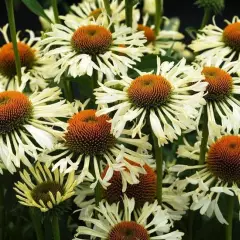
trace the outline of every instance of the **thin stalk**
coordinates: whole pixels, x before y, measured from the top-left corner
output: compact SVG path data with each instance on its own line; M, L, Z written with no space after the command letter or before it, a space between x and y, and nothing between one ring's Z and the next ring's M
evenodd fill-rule
M205 161L205 158L207 150L207 145L209 133L208 128L208 118L207 111L207 107L205 104L203 111L203 122L202 133L202 137L201 141L200 150L199 165L203 165Z
M11 39L13 46L15 60L15 64L16 68L17 76L19 84L20 86L21 82L21 63L19 55L17 42L16 33L16 27L15 22L14 11L13 0L5 0L8 17L9 24L10 30Z
M42 228L42 226L39 216L37 216L36 211L37 210L32 207L29 208L29 213L31 218L37 238L37 240L44 240L44 236Z
M52 219L52 228L53 240L60 240L60 233L59 224L59 220L57 216L53 216Z
M51 4L53 8L54 15L55 23L60 23L59 14L58 9L58 5L57 0L51 0Z
M98 71L95 69L93 69L93 73L92 77L91 82L90 81L92 91L91 94L91 102L93 103L93 107L96 108L97 108L97 106L95 102L96 100L94 93L94 89L98 87Z
M228 240L232 240L232 225L233 221L234 205L234 196L228 196L228 208L227 219L226 219L228 223L228 225L226 225L226 232L225 232L226 234L225 239Z
M4 203L4 185L2 184L0 184L0 239L4 239L4 234L5 218Z
M133 22L132 18L133 12L133 7L132 0L125 0L125 8L126 20L126 24L128 27L132 27L132 20Z
M155 35L156 37L159 33L162 19L163 13L163 0L155 0L155 8L156 6L155 15Z
M63 89L64 95L67 100L71 102L73 101L73 96L71 84L71 81L64 79L63 80L63 84L64 88Z
M157 199L159 204L162 204L162 188L163 170L163 151L162 147L159 147L158 144L158 140L153 132L154 131L151 131L153 142L154 149L154 153L156 161L156 165L157 179Z
M104 4L107 14L109 17L110 19L112 16L112 11L110 5L110 1L108 0L103 0ZM111 24L110 29L111 33L112 32L114 31L114 27L113 24ZM110 21L109 22L110 24Z
M201 25L201 29L204 28L205 25L207 25L210 19L211 15L211 9L207 8L204 9L204 14Z

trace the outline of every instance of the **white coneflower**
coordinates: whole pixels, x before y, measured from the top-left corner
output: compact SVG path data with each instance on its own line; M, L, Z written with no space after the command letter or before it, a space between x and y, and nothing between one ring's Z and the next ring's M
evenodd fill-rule
M123 25L116 27L114 32L109 32L110 25L106 25L100 16L96 19L86 19L80 22L70 21L66 16L65 19L66 26L58 24L52 25L52 31L47 33L45 38L40 43L43 49L43 54L49 57L57 57L57 62L52 66L57 67L61 67L56 76L55 81L59 82L62 75L65 72L71 76L76 77L86 74L92 76L94 69L109 75L114 74L122 74L126 73L127 69L136 63L136 61L140 61L140 58L143 54L143 46L146 41L143 32L135 32L130 28Z
M177 231L171 231L171 223L168 215L165 210L162 210L161 206L157 204L157 200L153 204L145 203L141 209L135 210L135 203L134 198L130 199L124 196L123 203L123 208L118 204L113 204L111 205L104 201L100 202L99 207L95 208L98 213L98 219L88 215L81 217L82 222L83 220L87 224L91 224L89 227L79 226L77 232L75 240L80 239L85 239L82 237L87 236L87 240L89 237L112 240L119 239L134 239L149 240L154 239L177 240L182 239L184 233ZM81 238L77 238L80 234Z
M81 21L85 21L86 18L92 18L97 19L99 16L105 18L104 20L107 24L109 16L107 16L107 14L105 6L103 0L94 0L90 2L84 1L81 3L75 4L70 7L71 11L70 13L66 15L67 19L79 22ZM118 26L121 22L125 20L125 1L121 1L120 4L118 0L114 0L110 2L110 7L112 14L111 19L114 24L118 24ZM138 21L140 17L140 13L138 9L136 9L136 5L135 4L133 11L133 16L135 21ZM102 14L103 11L106 14Z
M227 224L227 222L224 218L219 207L218 202L221 194L225 194L233 197L237 196L239 199L240 193L239 185L240 179L240 136L234 135L228 135L209 141L208 147L208 151L206 155L206 164L197 166L177 165L170 170L180 173L187 170L198 170L195 174L189 176L185 179L176 181L176 185L182 190L186 188L190 184L198 186L193 190L186 194L192 197L193 202L190 208L196 210L200 209L200 214L206 214L210 217L214 212L219 222ZM192 158L195 159L199 159L200 149L199 142L190 148L190 145L182 146L180 151L178 151L179 156Z
M121 172L115 171L109 181L110 185L102 191L102 198L106 200L109 204L116 203L122 201L124 194L129 198L135 198L135 208L140 208L147 202L152 203L156 200L157 184L157 177L154 168L147 164L146 163L143 167L146 173L139 174L138 181L139 179L139 183L133 184L128 184L124 190ZM163 187L162 205L163 209L167 209L169 216L172 220L180 220L185 213L188 208L189 200L187 196L182 195L182 192L178 191L174 184L168 187ZM76 194L75 203L81 208L87 207L91 204L95 204L94 190L90 188L90 182L86 182L79 185L76 189ZM101 174L101 177L104 178L107 172L109 167L107 165ZM130 161L127 161L131 164L136 165Z
M16 192L20 203L26 206L39 208L43 213L55 207L61 203L65 201L71 197L75 194L74 189L77 183L74 177L74 171L68 174L60 173L59 169L56 169L52 172L46 165L42 166L39 162L33 167L29 167L29 171L24 170L20 175L23 181L18 181L15 185L14 189ZM34 180L30 177L31 175L34 179Z
M110 133L111 128L110 117L106 114L98 117L95 115L96 110L82 110L76 113L68 122L64 137L65 141L56 146L54 151L49 152L48 155L43 154L40 160L50 163L55 162L54 168L60 166L61 171L68 172L74 170L78 170L78 182L80 183L84 180L89 179L95 182L91 186L93 189L99 181L105 189L109 184L109 179L113 176L113 170L120 171L123 176L123 184L125 187L127 183L138 183L137 175L146 171L142 168L143 162L152 156L136 152L127 147L122 144L128 144L135 148L139 148L145 150L150 150L151 146L148 142L148 136L138 139L132 139L130 135L129 131L124 131L122 136L115 137ZM100 174L101 170L100 167L102 163L108 164L109 166L106 176L102 179ZM136 163L134 166L128 163L127 159ZM123 170L128 169L128 172Z
M107 81L104 85L100 83L100 87L95 89L96 103L100 105L102 109L97 112L97 116L115 111L112 121L112 131L115 136L119 136L123 130L127 122L132 122L133 126L131 130L133 138L138 133L140 137L142 133L142 127L145 125L148 117L152 129L158 140L159 146L165 144L170 141L177 139L177 135L182 135L182 130L193 130L195 125L194 121L198 114L198 108L205 103L203 96L207 83L201 81L203 78L200 67L187 66L184 58L176 64L173 62L166 62L160 63L160 59L157 57L157 70L155 75L151 72L145 73L138 71L140 76L134 79L125 76L120 80ZM121 90L115 88L116 86L121 86Z
M36 91L28 96L21 91L26 86L22 84L18 91L6 91L0 92L0 158L3 163L10 172L14 172L16 167L20 167L20 162L21 162L28 166L32 166L27 157L36 158L38 152L44 149L52 149L57 137L60 138L63 136L63 130L65 123L57 119L59 117L63 118L72 115L72 110L70 104L65 104L65 100L59 101L61 92L58 87L51 88L47 88L39 92ZM55 126L58 129L54 129Z
M144 34L147 40L145 52L148 53L158 54L160 53L164 55L165 53L166 55L167 50L172 49L172 51L179 51L179 47L181 49L185 48L184 44L178 41L184 38L184 35L179 32L175 30L164 30L159 31L158 35L156 36L154 32L154 25L150 26L148 26L149 16L150 15L146 14L143 19L143 23L138 25L134 27L136 27L138 31L144 31ZM165 19L166 22L169 19Z
M236 134L239 130L240 112L240 103L238 99L238 95L240 94L240 77L237 76L235 72L239 70L240 65L238 61L231 61L231 59L224 61L224 59L218 56L214 57L210 57L200 64L204 67L203 68L202 72L205 78L204 81L208 83L206 90L206 94L204 97L207 103L206 105L207 109L208 121L208 129L210 138L221 135L221 131L225 131L229 132L233 129ZM203 106L200 110L198 123L203 110Z
M21 40L20 41L19 34L17 36L17 43L22 69L22 77L29 80L30 87L32 91L39 89L43 89L47 87L46 79L49 79L56 75L57 68L50 68L54 62L53 58L47 58L39 55L39 51L38 42L41 38L36 37L33 31L27 30L26 31L30 36ZM7 91L9 89L14 90L18 88L18 80L16 75L15 59L12 42L9 41L7 30L8 32L8 24L1 28L0 30L6 43L0 47L0 81L4 86Z
M222 56L228 57L232 54L239 59L240 43L240 19L236 16L232 18L232 22L225 20L227 25L223 30L216 25L214 17L213 20L213 25L211 24L204 27L201 31L201 33L197 34L197 39L192 42L189 47L193 49L196 52L202 52L197 58L201 59L206 59L211 56L218 56L219 54Z

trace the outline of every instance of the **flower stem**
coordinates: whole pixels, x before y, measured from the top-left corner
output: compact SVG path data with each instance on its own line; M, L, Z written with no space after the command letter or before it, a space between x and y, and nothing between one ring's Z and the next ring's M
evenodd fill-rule
M110 1L108 0L102 0L104 1L104 5L108 16L111 17L112 15L112 13L110 5ZM114 31L114 27L113 24L111 24L110 29L111 33L112 32ZM110 24L110 21L109 22Z
M201 141L200 150L199 165L203 165L205 161L205 158L207 150L207 145L209 133L208 128L208 118L207 111L207 107L205 104L203 111L203 122L202 133L202 137Z
M57 216L53 216L52 219L52 228L53 240L60 240L60 232L59 225L59 221Z
M161 24L163 12L163 0L155 0L156 9L155 14L155 36L157 36L159 32Z
M51 0L51 4L53 8L54 15L55 23L60 23L59 15L57 3L57 0Z
M232 224L233 220L234 206L234 196L228 196L228 212L227 219L228 225L226 225L226 238L224 239L228 240L232 240Z
M95 69L93 69L93 72L91 81L90 85L91 84L92 93L91 94L91 101L94 109L95 108L96 110L97 106L95 102L96 99L94 93L94 89L98 87L98 71Z
M205 25L207 25L211 16L211 9L207 8L204 9L204 14L201 25L201 29L204 28Z
M71 82L70 80L63 79L63 84L64 88L63 89L64 95L67 100L71 102L73 101L73 95L72 91Z
M8 17L9 24L10 30L11 39L13 46L14 53L15 59L15 63L17 75L18 81L20 86L21 82L21 63L19 54L18 49L16 34L16 27L15 22L14 11L13 0L5 0Z
M5 218L4 203L4 186L1 182L0 184L0 239L4 239L4 234Z
M37 216L36 211L36 209L32 207L29 208L29 213L34 227L37 238L37 240L44 240L44 236L42 228L42 226L39 216Z
M157 199L159 204L162 204L162 188L163 170L163 150L162 152L163 148L158 146L158 140L152 130L151 132L153 141L154 149L154 153L156 161L156 165L157 179Z
M94 190L95 192L95 202L96 206L98 206L100 201L101 201L101 194L102 188L100 183L98 182Z
M126 24L128 27L132 27L132 21L133 7L132 0L125 0L125 8L126 20Z

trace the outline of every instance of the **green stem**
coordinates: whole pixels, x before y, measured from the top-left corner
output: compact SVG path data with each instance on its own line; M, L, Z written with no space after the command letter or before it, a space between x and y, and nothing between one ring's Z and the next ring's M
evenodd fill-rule
M16 68L17 76L19 84L20 86L21 82L21 63L19 55L17 42L16 33L16 27L15 22L14 11L13 0L5 0L7 11L9 24L10 30L11 39L13 46L15 60L15 64Z
M97 106L95 102L96 100L94 93L94 89L98 87L98 71L95 69L93 69L93 73L91 81L90 85L91 84L92 93L91 94L91 100L93 107L93 108L97 108Z
M29 208L29 213L34 227L37 238L37 240L44 240L43 230L42 229L42 225L39 217L36 212L36 209L32 207Z
M211 9L205 8L204 10L204 14L201 25L201 29L204 28L205 25L207 25L210 19L211 15Z
M112 13L110 5L110 1L108 0L103 0L106 11L108 16L111 17L112 15ZM111 24L110 29L111 32L114 32L114 28L113 24ZM110 24L110 21L109 22Z
M156 9L155 14L155 35L156 37L159 33L162 19L163 11L163 0L155 0Z
M4 239L4 234L5 218L4 203L4 186L1 182L0 187L0 239Z
M125 0L125 8L126 20L126 24L128 27L132 27L132 23L133 19L132 21L133 7L132 0Z
M63 88L64 95L67 100L71 102L73 101L73 95L72 91L71 82L70 80L63 79L64 90Z
M200 150L199 165L203 165L205 162L205 158L207 150L207 145L209 133L208 128L208 118L207 111L207 107L205 104L203 111L203 122L202 133L202 137L201 141Z
M153 141L154 151L154 155L156 160L156 164L157 180L157 199L159 204L162 204L162 188L163 170L163 151L162 147L159 147L158 142L158 140L153 131L151 131Z
M60 240L60 233L59 224L59 220L57 216L53 216L52 219L52 228L53 240Z
M226 225L226 238L224 239L228 240L232 240L232 225L233 221L234 205L234 196L228 196L228 212L227 219L226 219L228 223L228 225Z
M59 14L58 9L57 0L51 0L51 4L53 8L54 15L55 23L60 23Z
M102 188L100 183L98 182L94 190L95 192L95 202L96 206L98 206L100 201L101 201Z

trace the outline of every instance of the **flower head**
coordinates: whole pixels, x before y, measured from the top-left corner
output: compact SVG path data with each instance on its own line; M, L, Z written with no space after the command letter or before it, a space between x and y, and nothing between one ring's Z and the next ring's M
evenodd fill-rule
M239 65L237 61L225 61L217 56L215 57L210 57L205 61L200 64L203 66L202 73L204 76L204 82L209 83L206 89L206 93L204 97L206 101L208 120L208 130L211 139L215 136L220 136L222 131L230 132L232 129L236 134L239 130L239 126L237 123L240 118L239 111L240 113L240 102L238 101L239 89L239 82L240 78L236 74ZM200 110L199 118L200 118L203 107Z
M20 167L20 162L21 162L30 167L31 165L28 159L29 157L36 158L38 153L46 149L51 149L58 138L63 137L63 131L61 131L65 124L65 123L57 119L60 117L66 117L72 114L71 106L64 101L54 102L60 99L61 92L59 88L47 88L40 92L34 92L33 94L27 95L21 91L26 85L22 84L18 91L6 91L0 92L0 140L1 144L0 151L0 157L1 161L10 172L12 173L16 171L16 167ZM55 111L51 111L54 107Z
M187 193L188 196L192 196L193 202L190 208L196 210L200 209L200 214L206 214L210 217L214 212L219 222L227 224L227 222L224 218L219 207L218 202L221 194L226 194L233 197L236 196L238 197L240 192L239 186L240 178L240 136L236 135L223 135L222 137L216 138L208 143L208 150L206 156L206 161L205 165L195 166L177 165L172 167L172 171L182 172L186 170L196 169L198 171L185 179L176 181L176 186L184 190L188 184L197 185L195 189ZM185 145L179 146L182 148L178 152L179 156L188 157L199 158L200 151L198 146L200 141L198 141L194 146L190 147L190 145L184 146Z
M194 120L198 115L197 109L205 103L203 96L207 83L201 81L203 77L201 74L201 69L185 65L186 61L183 59L176 65L172 62L166 62L160 63L159 57L157 60L157 71L154 75L152 72L148 73L143 73L138 71L140 76L134 79L125 76L120 80L115 80L109 81L104 85L100 83L100 87L95 89L96 101L102 108L97 112L97 116L115 111L112 121L112 131L115 136L119 136L124 128L127 122L132 122L132 134L133 138L138 133L140 137L142 133L142 127L144 126L149 114L149 119L152 129L158 140L159 146L178 138L177 135L181 135L181 130L194 129ZM117 84L122 86L121 90L114 88ZM115 103L115 105L108 107L111 103Z
M69 8L71 8L71 12L66 15L67 19L70 21L80 22L86 20L86 18L92 18L96 20L98 17L102 18L105 23L107 24L108 22L108 18L107 14L106 9L102 0L94 0L90 2L84 1L82 3L74 4ZM123 21L125 20L125 2L123 1L120 2L116 0L112 0L110 4L110 8L112 13L112 19L111 19L113 23L118 25ZM136 4L133 8L133 16L136 22L137 21L138 21L140 17L140 13L138 9L136 9Z
M160 53L164 55L171 49L175 52L178 52L179 48L181 45L180 49L182 50L185 48L184 44L179 41L180 40L184 38L184 35L178 32L177 30L173 29L169 29L167 28L160 31L156 37L154 30L154 26L149 26L149 16L147 13L143 18L143 23L141 24L137 24L137 26L134 20L133 24L138 31L143 31L147 41L145 44L145 49L146 53L158 54ZM167 25L170 20L166 18L164 18L164 25Z
M75 194L74 189L76 185L76 180L74 180L74 171L66 175L59 172L59 169L55 169L52 173L46 165L42 166L39 162L33 167L29 168L30 173L34 178L34 182L31 178L28 171L24 170L20 175L23 182L19 181L15 184L16 187L14 188L17 193L17 197L20 203L26 206L39 208L43 213L55 207L66 200L71 197Z
M38 44L39 38L35 37L34 33L29 30L25 31L30 34L28 38L22 40L21 41L17 34L17 44L22 70L22 77L24 81L29 80L31 90L33 91L39 88L42 89L46 88L47 84L46 79L52 78L57 69L51 68L51 72L49 66L55 61L51 58L41 57L39 53L39 49ZM19 87L18 84L16 69L15 64L15 58L13 48L13 44L9 40L7 32L8 30L8 25L6 25L0 30L6 43L0 47L0 79L5 89L10 90L15 90Z
M57 61L55 67L61 66L61 70L56 74L55 81L59 81L61 76L64 72L68 72L69 75L74 77L86 74L92 76L93 72L93 68L109 76L113 74L122 74L126 73L128 67L132 67L136 61L140 61L140 58L143 54L143 47L146 40L143 33L134 31L130 28L123 25L115 26L115 32L110 32L110 26L105 24L102 18L98 17L96 20L91 18L81 22L75 21L70 21L67 16L64 17L66 26L57 24L52 26L52 31L47 33L45 38L41 41L42 53L50 57L56 57Z
M213 26L212 24L205 26L197 36L197 39L192 42L189 47L196 52L203 52L197 56L197 59L204 61L213 56L217 57L217 56L221 55L221 57L229 58L231 60L234 55L237 59L239 58L240 46L240 29L239 31L240 22L239 18L236 16L232 18L232 22L226 21L227 25L224 29L218 28L213 18Z
M90 216L84 216L80 218L87 223L91 224L92 227L87 227L79 226L77 230L76 240L78 235L92 237L97 237L101 239L107 239L111 240L120 239L136 239L147 240L156 239L156 236L161 236L161 239L165 239L168 240L172 239L176 240L181 239L184 233L177 231L171 231L171 223L167 214L166 211L162 210L161 206L157 205L157 201L151 204L145 203L143 207L137 211L135 209L135 203L134 199L130 199L125 196L123 202L124 206L122 210L118 204L114 204L110 205L106 202L100 202L99 207L95 208L98 213L98 219Z
M148 136L138 139L129 138L130 133L125 131L123 136L116 137L111 134L111 123L109 122L111 119L108 115L96 116L96 109L84 110L84 106L82 104L82 110L73 115L69 121L65 130L64 139L65 141L59 144L51 151L41 157L41 161L48 162L48 163L55 162L54 168L60 166L61 171L66 172L77 170L78 177L78 181L80 184L83 180L87 180L94 182L91 186L93 189L99 181L105 189L108 186L114 170L123 172L125 168L129 170L124 172L124 179L123 177L124 186L128 183L134 183L138 182L138 174L146 171L142 168L145 160L151 158L149 154L135 152L138 148L146 151L151 149L151 145L147 142ZM104 164L109 166L103 179L101 176L101 169ZM128 159L136 164L134 167L125 160ZM123 143L132 145L133 148L124 147Z

